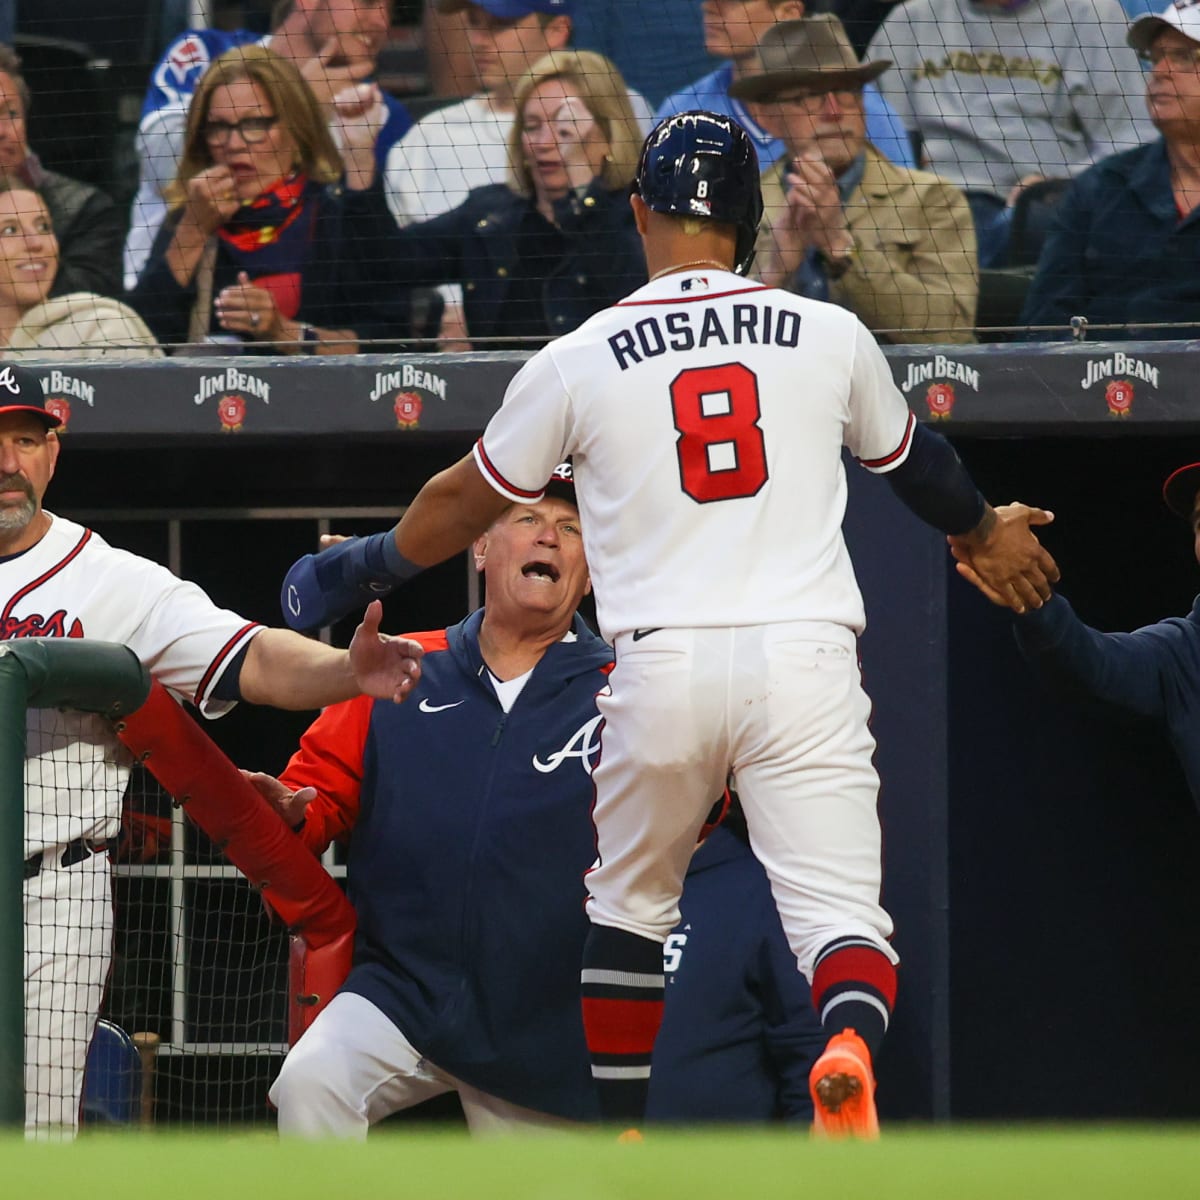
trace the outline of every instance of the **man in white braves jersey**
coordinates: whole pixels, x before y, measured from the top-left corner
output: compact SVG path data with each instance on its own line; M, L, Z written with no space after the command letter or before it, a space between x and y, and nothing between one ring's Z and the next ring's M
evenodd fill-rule
M587 875L591 929L583 963L584 1022L602 1109L610 1119L641 1120L663 993L661 945L675 923L681 885L711 794L732 768L758 858L768 874L784 928L829 1040L810 1077L818 1131L872 1137L877 1131L872 1061L891 1016L896 978L890 919L881 907L877 775L855 653L864 609L840 529L847 497L841 447L888 481L916 515L960 540L980 576L1020 608L1040 606L1058 570L1029 529L1053 515L1018 505L997 517L944 439L914 421L870 332L848 311L746 281L762 206L754 148L740 125L721 115L691 111L658 125L644 147L632 203L651 272L649 284L536 354L517 375L472 454L427 482L394 531L301 559L288 574L287 596L307 622L322 624L383 584L399 582L456 551L507 501L535 502L552 463L572 452L601 630L614 645L617 664L597 705L605 720L595 781L598 866Z
M41 382L29 369L0 364L0 641L21 637L84 637L127 644L165 686L196 704L207 718L221 716L240 699L292 709L313 709L369 691L390 698L408 693L419 677L420 645L378 635L380 605L373 606L346 652L282 629L270 629L214 605L204 592L157 564L109 546L94 532L44 510L41 502L58 460L57 418L45 409ZM112 906L106 842L117 834L129 763L99 717L34 709L27 720L25 841L26 1127L30 1132L72 1131L77 1125L83 1068L106 982L111 952Z

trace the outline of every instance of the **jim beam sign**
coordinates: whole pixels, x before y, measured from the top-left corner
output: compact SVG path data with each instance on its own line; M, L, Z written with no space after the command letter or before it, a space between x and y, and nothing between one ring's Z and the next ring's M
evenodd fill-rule
M81 400L90 408L95 407L95 385L76 376L55 368L41 375L41 381L45 397L45 408L61 422L57 432L61 434L68 429L72 411L72 400Z
M1131 414L1135 393L1134 379L1145 382L1155 389L1159 388L1159 368L1118 350L1112 356L1101 359L1088 359L1085 364L1085 373L1080 382L1081 388L1085 390L1100 382L1107 380L1104 390L1105 401L1111 415L1120 418L1126 418Z
M936 354L931 359L907 363L906 377L899 386L906 395L921 384L927 384L925 399L931 417L936 420L949 420L956 400L955 384L964 384L977 393L979 389L980 378L979 371L965 363L942 354Z
M390 401L397 428L403 430L414 430L419 428L427 397L431 396L445 401L448 383L440 375L405 362L399 369L377 372L369 398L374 403Z
M202 376L199 381L197 392L193 395L193 402L198 406L215 399L217 416L222 432L236 433L242 430L248 415L248 398L260 399L263 404L269 404L271 384L253 373L230 367L221 371Z

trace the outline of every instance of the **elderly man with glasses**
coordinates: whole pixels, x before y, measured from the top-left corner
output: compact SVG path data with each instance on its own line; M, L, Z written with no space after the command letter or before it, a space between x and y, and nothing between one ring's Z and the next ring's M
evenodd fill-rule
M1083 316L1103 339L1195 338L1200 330L1200 2L1179 0L1160 15L1142 15L1129 26L1127 42L1149 66L1145 79L1146 106L1159 137L1139 147L1106 158L1078 177L1058 206L1020 320L1044 328L1031 333L1034 338L1068 337L1071 317Z
M760 122L783 140L787 152L763 173L764 214L757 247L757 272L763 281L816 299L831 300L854 312L881 340L896 342L972 342L978 290L975 233L967 200L957 188L931 173L893 165L867 140L862 88L889 68L888 61L859 62L837 17L823 15L773 26L761 40L755 69L733 85L732 94L754 105Z

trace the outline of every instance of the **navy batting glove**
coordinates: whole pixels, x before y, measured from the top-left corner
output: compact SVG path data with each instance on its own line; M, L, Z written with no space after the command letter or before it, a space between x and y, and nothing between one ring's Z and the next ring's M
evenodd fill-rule
M394 567L404 562L395 551L391 530L364 538L352 538L295 561L285 577L281 593L281 605L285 622L292 629L305 632L326 626L363 607L372 600L387 595L403 577Z

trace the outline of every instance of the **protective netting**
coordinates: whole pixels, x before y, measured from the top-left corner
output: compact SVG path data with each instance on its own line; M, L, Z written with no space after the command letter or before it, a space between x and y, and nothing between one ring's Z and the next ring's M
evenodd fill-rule
M287 931L267 915L258 893L179 810L144 766L133 765L99 718L41 710L29 713L30 753L26 765L27 848L25 923L27 978L27 1109L29 1123L41 1130L72 1126L83 1086L83 1123L145 1121L192 1126L270 1121L266 1092L287 1048ZM86 1087L80 1080L97 1012L118 1030L102 1029L88 1061ZM120 1033L143 1045L141 1057ZM54 849L30 854L33 845Z
M188 30L197 7L166 0L125 0L100 12L82 0L20 8L13 58L0 51L0 102L7 107L0 170L17 194L1 194L0 286L4 298L6 244L34 245L35 260L0 325L0 347L57 356L144 358L187 346L191 353L329 354L426 348L537 348L645 283L648 271L626 197L643 139L659 119L695 107L728 113L755 142L766 202L754 275L773 285L849 308L888 342L953 342L1072 336L1071 317L1083 317L1100 336L1194 336L1196 252L1186 221L1200 192L1173 166L1200 128L1200 15L1188 0L1172 5L1159 25L1131 27L1152 0L813 0L721 0L532 0L514 5L322 0L299 6L257 0L207 5L208 24Z

